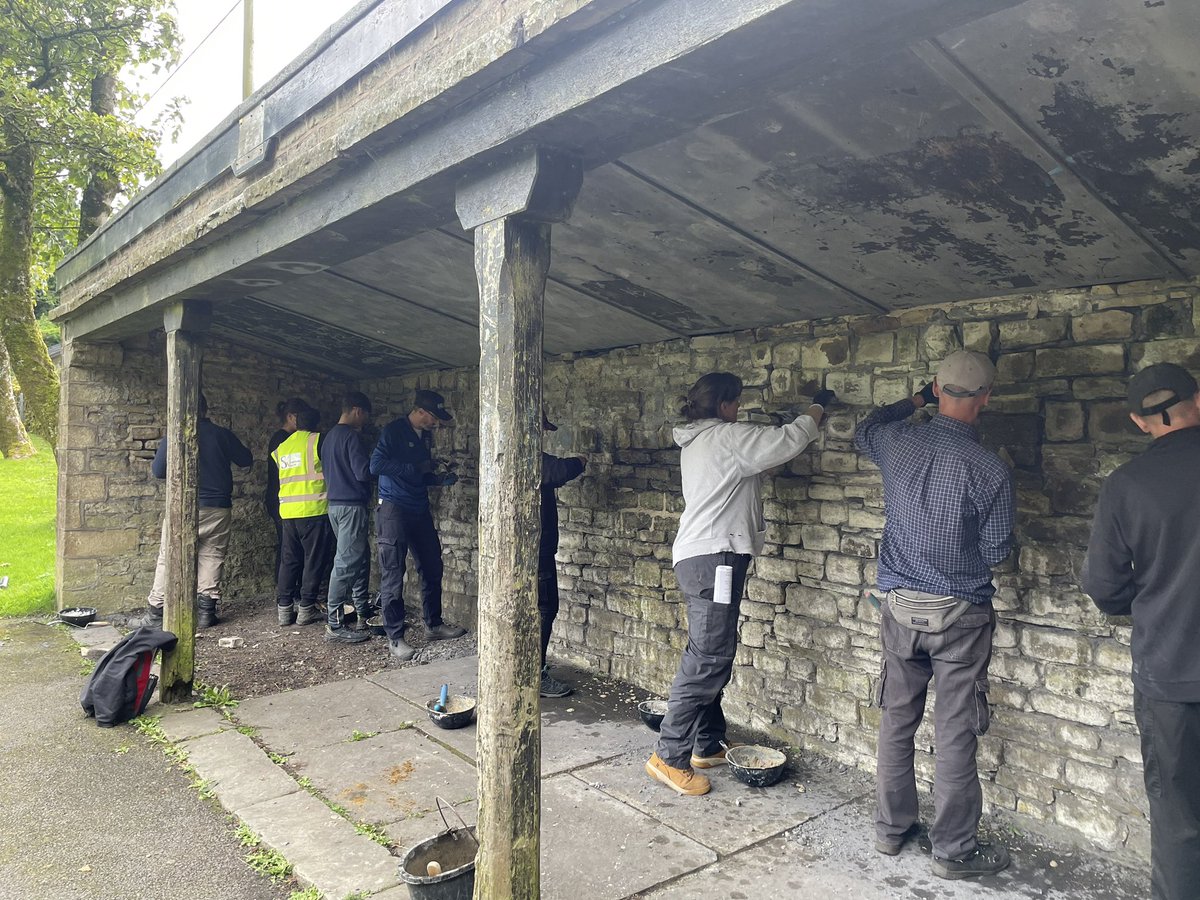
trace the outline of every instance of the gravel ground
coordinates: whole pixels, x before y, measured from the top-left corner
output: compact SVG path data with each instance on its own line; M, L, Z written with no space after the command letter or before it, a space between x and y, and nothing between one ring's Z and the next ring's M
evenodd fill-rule
M196 662L196 681L212 687L226 686L234 697L243 699L357 677L387 669L398 668L475 654L477 646L474 632L470 631L463 638L447 641L427 641L418 615L405 637L419 651L411 662L400 662L389 655L386 637L376 636L361 644L345 645L326 642L323 621L304 626L279 627L273 599L246 599L223 601L218 608L220 624L197 633ZM220 648L219 638L237 636L245 642L240 648ZM121 624L116 615L107 618L115 624Z

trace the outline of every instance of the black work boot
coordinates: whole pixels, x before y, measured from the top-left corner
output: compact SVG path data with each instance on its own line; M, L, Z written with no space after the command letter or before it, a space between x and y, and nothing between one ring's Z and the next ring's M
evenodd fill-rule
M146 611L144 615L130 621L129 625L132 627L147 627L158 630L163 630L164 615L164 611L163 607L157 607L151 604L147 604Z
M196 624L196 628L208 628L220 623L216 613L217 600L204 594L198 594L196 598L197 609Z

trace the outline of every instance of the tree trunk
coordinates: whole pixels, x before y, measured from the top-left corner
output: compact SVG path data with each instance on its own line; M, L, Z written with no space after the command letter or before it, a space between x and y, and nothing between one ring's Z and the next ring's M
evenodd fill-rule
M53 445L56 441L58 418L59 382L57 370L50 358L36 321L30 276L33 256L32 236L35 164L35 151L16 122L8 121L4 126L8 150L0 193L2 200L0 211L0 330L6 342L12 370L25 401L25 423L28 431L43 436Z
M88 183L81 199L78 242L82 243L107 220L119 188L119 180L111 170L113 166L93 161ZM112 73L101 73L92 78L91 111L99 115L112 116L116 108L116 75Z
M18 412L13 385L11 366L7 347L2 333L0 333L0 454L9 459L24 458L35 454L36 450L29 439Z

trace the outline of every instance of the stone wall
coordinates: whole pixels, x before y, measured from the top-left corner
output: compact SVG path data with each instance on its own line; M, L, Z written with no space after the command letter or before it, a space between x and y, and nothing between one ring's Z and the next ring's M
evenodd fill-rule
M107 612L142 608L153 581L165 494L164 483L150 476L150 464L166 423L165 336L160 332L125 344L72 342L65 345L61 370L63 386L60 414L57 579L59 608L86 604ZM342 385L309 375L262 354L214 340L204 351L203 386L213 422L231 428L253 452L254 464L248 471L234 468L233 523L225 574L226 596L251 595L273 596L275 530L262 505L266 474L266 444L277 427L274 408L281 398L302 395L321 409L323 423L337 421Z
M999 569L996 605L1001 618L992 668L994 723L979 752L988 806L1045 831L1064 830L1135 859L1148 856L1148 833L1131 694L1128 623L1101 616L1077 587L1097 489L1107 473L1145 446L1122 407L1126 376L1147 363L1171 359L1200 370L1200 291L1194 283L1141 283L1048 294L1031 294L883 316L828 320L559 359L546 365L545 405L562 430L548 437L547 450L593 455L584 477L561 490L560 580L564 604L552 652L566 659L665 693L684 642L683 605L669 564L681 504L677 450L669 439L679 396L696 376L710 370L733 370L746 381L743 409L783 407L805 398L821 379L851 406L832 415L815 446L763 485L769 540L748 584L738 661L725 706L733 721L871 771L879 712L870 703L880 673L876 613L861 595L873 581L883 510L878 470L852 450L852 429L871 407L910 395L928 379L942 357L961 345L999 358L999 384L981 427L985 442L1012 458L1019 488L1018 551ZM476 583L477 372L458 370L363 386L383 403L398 402L419 385L444 392L456 414L455 426L439 435L439 454L457 459L466 478L436 500L447 557L447 588L469 605ZM932 781L934 733L925 727L918 738L918 776Z
M1018 552L1000 568L996 603L1001 619L992 667L994 722L979 751L988 806L1045 831L1062 829L1135 859L1148 857L1148 832L1131 698L1128 623L1102 617L1077 588L1096 492L1105 475L1145 445L1122 409L1127 376L1149 362L1171 359L1200 370L1200 286L1194 283L1142 283L910 310L895 315L828 320L554 359L546 365L545 406L561 430L546 437L549 452L591 454L587 473L560 491L562 609L552 650L557 656L662 693L667 689L684 642L683 606L669 563L681 502L677 451L670 438L680 395L700 373L728 369L744 377L746 414L800 402L822 379L850 405L831 416L815 446L763 483L769 542L748 584L737 667L725 701L731 720L871 771L878 712L870 704L879 673L877 614L861 595L872 582L883 511L878 472L850 446L854 425L872 406L908 396L926 381L944 354L962 345L998 356L999 382L981 427L986 443L1011 457L1019 487ZM159 334L126 345L76 344L66 348L60 459L60 603L139 608L149 588L157 548L163 489L147 471L165 415L163 340ZM333 422L337 395L348 386L303 375L267 357L215 342L207 352L203 379L215 421L232 427L255 452L254 468L235 477L234 529L227 582L230 593L270 596L274 532L260 505L274 406L285 395L307 395ZM358 384L374 400L379 425L407 412L416 386L443 392L456 420L434 437L437 456L458 464L459 484L433 492L445 553L447 618L473 624L477 578L478 383L474 369ZM933 733L919 732L918 772L925 783L933 777Z

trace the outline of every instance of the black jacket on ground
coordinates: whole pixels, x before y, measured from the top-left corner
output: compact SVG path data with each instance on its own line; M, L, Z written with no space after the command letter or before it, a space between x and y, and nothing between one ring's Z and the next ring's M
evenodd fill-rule
M198 421L197 439L198 447L198 506L205 508L232 508L232 477L230 469L231 463L247 469L253 462L251 453L229 429L217 425L205 417ZM165 435L159 442L151 469L154 476L161 479L166 478L167 452Z
M1111 615L1132 615L1133 683L1143 693L1154 700L1191 703L1200 702L1200 499L1200 426L1160 436L1139 456L1115 470L1102 485L1084 569L1082 588L1101 610Z
M542 457L541 501L541 534L539 550L539 569L543 570L548 565L552 571L559 542L557 499L555 493L556 489L577 477L584 471L584 462L578 458L560 458L544 453Z
M127 721L140 714L139 699L144 709L145 695L153 689L153 684L144 680L156 651L173 649L177 642L176 636L170 632L144 626L126 636L100 660L81 693L80 702L86 714L95 717L99 726L108 727ZM138 661L143 654L149 654L148 660Z

